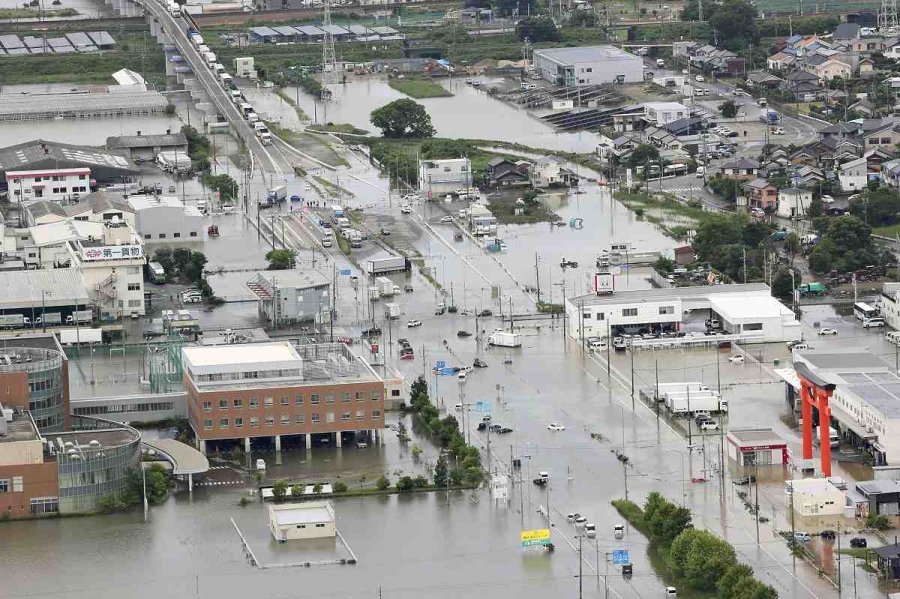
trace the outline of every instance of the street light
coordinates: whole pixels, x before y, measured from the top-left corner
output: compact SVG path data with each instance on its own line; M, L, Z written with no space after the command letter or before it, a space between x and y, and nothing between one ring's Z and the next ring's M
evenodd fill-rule
M49 294L52 298L52 291L41 290L42 302L42 312L41 316L42 324L42 331L46 333L46 323L45 300L45 296Z
M682 498L682 506L686 507L685 475L685 467L684 454L680 450L674 449L669 449L665 452L672 452L676 453L680 456L681 460L681 476Z

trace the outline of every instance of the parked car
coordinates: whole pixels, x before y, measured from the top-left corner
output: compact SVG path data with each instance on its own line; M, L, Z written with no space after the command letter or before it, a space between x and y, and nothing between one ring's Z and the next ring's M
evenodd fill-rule
M447 215L442 217L441 216L440 222L443 223L449 223L453 222L453 218L451 216Z
M694 78L696 82L704 82L705 80L703 75L696 75Z
M707 431L711 430L714 431L719 430L719 424L713 421L709 420L701 423L699 428L703 431Z
M550 423L548 426L548 430L553 431L563 431L567 429L564 425L556 423Z
M605 340L601 339L594 339L590 340L588 344L590 348L597 349L606 349L607 347Z
M811 539L811 535L806 532L801 532L799 531L794 533L794 540L797 542L809 542Z
M461 330L457 332L457 337L462 338L467 338L473 335L469 332L464 330Z
M819 536L823 539L829 540L833 540L836 538L836 534L834 530L830 530L826 529L827 530L822 530L819 534Z
M513 429L509 427L501 427L495 432L498 434L507 434L513 432Z
M729 362L731 362L737 364L743 364L745 360L743 355L741 354L737 354L733 355L728 358Z
M821 195L821 200L823 204L829 205L834 203L834 198L830 195Z
M739 485L747 485L756 481L755 476L745 476L734 480L732 484Z
M850 544L852 548L867 548L867 539L860 537L855 537L851 539Z
M479 423L478 422L477 429L479 431L484 431L487 429L488 423L483 421Z
M575 513L570 513L566 515L566 521L570 523L574 523L576 519L580 518L581 514L577 512L573 512Z
M831 328L822 328L818 330L818 335L823 336L834 336L838 334L838 330Z
M488 364L482 360L476 357L472 365L476 368L484 368L488 367Z
M413 319L413 320L408 321L406 326L409 328L413 328L418 327L422 325L422 321L417 319Z
M492 311L488 309L484 309L476 315L481 318L490 317L493 315Z

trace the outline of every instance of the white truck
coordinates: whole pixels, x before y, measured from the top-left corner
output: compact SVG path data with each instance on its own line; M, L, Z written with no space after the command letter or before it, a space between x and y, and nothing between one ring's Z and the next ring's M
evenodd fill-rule
M522 343L520 334L505 331L501 329L496 329L488 336L488 344L492 346L507 347L521 347Z
M67 329L61 330L59 334L60 342L63 346L85 344L98 344L102 343L102 330L88 327L79 329Z
M378 277L376 280L376 284L378 288L379 292L382 297L388 297L393 296L394 292L394 285L392 281L386 277Z
M705 411L710 413L727 412L728 408L727 400L717 395L705 395L696 397L691 396L689 400L686 396L666 397L666 405L673 414L682 414L695 413L699 411Z
M202 37L198 34L194 34L190 36L191 43L196 47L197 47L204 44L204 41Z
M366 262L365 267L366 272L370 275L378 275L392 272L396 272L410 270L410 261L401 256L391 256L379 258L371 259Z
M65 324L69 325L80 324L89 324L93 322L94 316L93 310L77 310L66 317Z
M710 391L709 387L699 382L690 382L686 383L661 383L656 386L656 396L659 401L664 401L667 394L672 393L685 393L689 391L690 393L699 395L701 393L699 392Z
M377 286L369 286L367 292L368 290L368 297L370 301L376 301L380 299L380 294L379 290Z
M30 319L20 314L10 314L6 315L0 315L0 329L5 329L22 328L30 325Z
M391 302L384 304L384 314L386 319L394 320L399 319L400 315L400 307L398 304Z
M830 446L832 449L836 449L840 447L840 436L837 430L832 427L829 427L829 432ZM813 438L814 444L818 446L820 443L820 428L816 427L814 430L814 434Z
M181 17L181 6L175 2L171 0L167 3L167 9L171 16L176 17Z
M216 63L217 59L216 54L210 51L207 51L202 55L208 67L212 67Z

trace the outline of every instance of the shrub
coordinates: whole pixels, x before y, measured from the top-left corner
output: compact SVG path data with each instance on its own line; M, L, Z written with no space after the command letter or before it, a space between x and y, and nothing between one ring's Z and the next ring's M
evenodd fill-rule
M386 476L382 475L376 482L376 488L382 491L389 489L390 485L390 481Z
M345 483L341 482L337 482L333 484L333 491L336 493L342 493L347 492L348 488L348 487Z
M273 486L272 490L273 496L276 501L279 501L283 500L287 493L288 485L285 480L276 480Z
M303 495L306 486L302 483L297 483L290 487L292 497L299 497Z
M414 487L414 483L412 478L408 476L404 476L399 478L396 484L396 489L400 492L404 492L411 491Z
M868 527L878 530L886 530L891 528L891 521L889 517L885 515L877 515L871 514L867 517L866 524Z

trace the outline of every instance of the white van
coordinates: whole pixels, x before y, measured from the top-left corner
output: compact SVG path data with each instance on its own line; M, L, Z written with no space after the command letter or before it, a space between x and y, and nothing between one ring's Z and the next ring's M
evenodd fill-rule
M885 338L889 343L896 345L900 344L900 331L893 331L886 333Z
M656 60L656 66L659 67L665 67L665 60L661 58L660 58Z
M618 524L614 526L614 539L620 539L624 538L625 528L624 524Z
M873 328L881 328L885 327L885 322L883 317L874 317L863 320L862 326L866 329Z
M587 538L596 538L596 525L593 523L587 523L585 526L584 531Z

